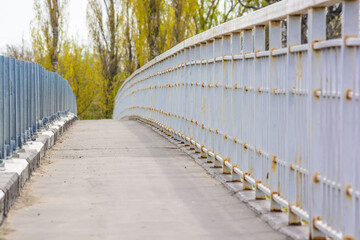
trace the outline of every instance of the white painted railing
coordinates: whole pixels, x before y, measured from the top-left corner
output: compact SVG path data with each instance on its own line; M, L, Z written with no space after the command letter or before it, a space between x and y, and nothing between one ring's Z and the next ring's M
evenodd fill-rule
M343 1L342 24L342 39L326 40L326 6L342 1L316 0L286 0L219 26L186 40L153 60L135 72L123 85L117 94L114 113L114 118L134 117L155 125L187 145L222 169L225 174L232 174L233 181L242 181L244 189L255 190L256 199L271 199L271 211L285 211L289 216L289 224L309 224L311 238L360 239L360 153L360 110L359 106L360 76L360 40L358 36L359 1ZM301 44L301 14L308 14L308 44ZM287 46L282 48L280 20L287 20ZM265 27L269 23L269 50L265 50Z

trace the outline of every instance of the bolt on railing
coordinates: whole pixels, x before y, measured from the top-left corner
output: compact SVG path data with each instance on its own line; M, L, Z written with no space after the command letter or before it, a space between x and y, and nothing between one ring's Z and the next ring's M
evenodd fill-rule
M287 211L289 224L308 224L312 239L360 239L360 107L359 103L360 73L359 1L302 0L304 1L286 0L216 27L186 40L148 63L128 78L119 91L115 100L114 119L130 117L138 119L158 127L200 154L216 167L222 168L224 174L231 174L233 180L243 182L243 190L255 190L255 199L271 199L270 211ZM342 31L340 39L326 40L326 6L342 2ZM302 14L307 14L307 34L308 44L301 44ZM286 21L286 47L282 46L281 21ZM268 35L269 50L266 50L266 27L270 28Z
M40 65L35 63L18 60L11 58L0 56L0 132L0 169L4 171L6 161L3 160L10 158L29 141L34 140L37 132L45 128L51 123L70 112L76 114L76 100L72 90L68 82L56 73L47 71Z

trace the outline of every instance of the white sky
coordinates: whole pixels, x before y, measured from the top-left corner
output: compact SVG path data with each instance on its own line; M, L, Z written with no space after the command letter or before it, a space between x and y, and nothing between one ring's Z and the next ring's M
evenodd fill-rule
M31 42L30 23L34 16L33 5L33 0L0 0L0 53L4 52L6 44L21 44L22 37L24 37L26 43L30 48ZM86 23L86 14L87 0L69 0L69 4L67 9L67 13L69 17L67 20L67 33L69 37L74 37L81 43L86 43L88 35L88 29Z

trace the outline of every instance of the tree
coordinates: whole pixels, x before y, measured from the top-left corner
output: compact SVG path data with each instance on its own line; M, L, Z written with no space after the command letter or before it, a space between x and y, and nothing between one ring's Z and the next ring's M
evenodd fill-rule
M125 46L124 53L125 57L124 58L125 72L129 75L134 71L136 67L135 48L134 49L135 44L134 37L135 33L134 28L135 30L135 21L133 15L132 17L133 12L131 6L131 1L129 0L123 0L122 11L123 9L123 14L124 18L122 26L122 30L123 34L126 37L122 40L123 42L122 46Z
M103 99L100 93L102 86L101 68L100 63L95 54L91 53L87 47L77 45L74 40L66 40L63 45L62 53L59 57L59 74L64 77L68 81L72 88L77 101L77 111L79 119L84 119L103 118L104 116L102 108L104 107Z
M172 0L171 3L171 7L173 10L174 14L173 18L174 24L174 30L172 35L172 39L171 46L173 46L177 44L194 35L195 31L194 22L191 16L195 15L198 9L197 1L195 0Z
M214 26L218 24L218 17L220 13L219 9L218 8L220 1L221 0L198 0L198 14L193 16L195 22L196 30L196 34L197 34L209 29Z
M9 44L6 45L6 50L4 54L4 55L8 57L13 58L20 60L28 61L32 61L33 55L32 51L25 46L25 41L23 37L21 45L17 45Z
M37 62L41 64L46 68L53 71L53 72L57 72L58 68L58 58L60 53L61 47L61 43L64 37L64 18L66 7L69 1L65 0L35 0L34 3L35 18L32 23L31 32L32 32L34 59Z
M115 0L103 0L101 3L100 0L89 0L88 5L87 18L91 36L96 52L100 60L102 69L102 75L104 79L105 112L105 118L112 118L112 113L116 88L118 80L120 58L120 45L119 28L122 21L120 16L119 1Z
M341 36L341 20L342 8L342 4L340 3L341 4L336 4L328 7L327 10L326 20L327 22L326 29L326 33L327 39L331 39L340 38Z
M141 66L150 60L154 58L166 50L171 46L171 38L173 23L170 18L171 10L167 1L157 0L133 0L132 6L136 19L136 26L137 26L135 39L136 47L136 53L139 64Z

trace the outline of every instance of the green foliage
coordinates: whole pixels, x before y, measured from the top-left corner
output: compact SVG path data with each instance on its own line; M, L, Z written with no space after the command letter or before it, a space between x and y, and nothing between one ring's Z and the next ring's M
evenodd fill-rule
M59 58L59 74L67 79L73 90L77 100L78 113L79 119L85 119L104 118L104 100L102 92L103 86L102 87L101 65L96 55L90 52L88 48L77 45L73 39L72 41L67 41L63 44L62 53Z
M61 45L64 39L64 29L65 13L68 2L67 0L34 0L34 5L35 17L31 24L32 45L33 45L34 60L44 66L48 70L52 71L57 72L58 58L62 46Z
M56 71L68 80L74 91L77 101L79 118L84 119L111 118L115 96L122 83L138 68L165 51L188 38L229 20L273 3L280 0L136 0L88 0L87 17L91 42L88 46L79 45L76 41L67 39L65 25L66 7L69 0L34 0L35 18L31 24L33 60L43 65L46 69ZM13 48L8 51L19 55L17 49Z

